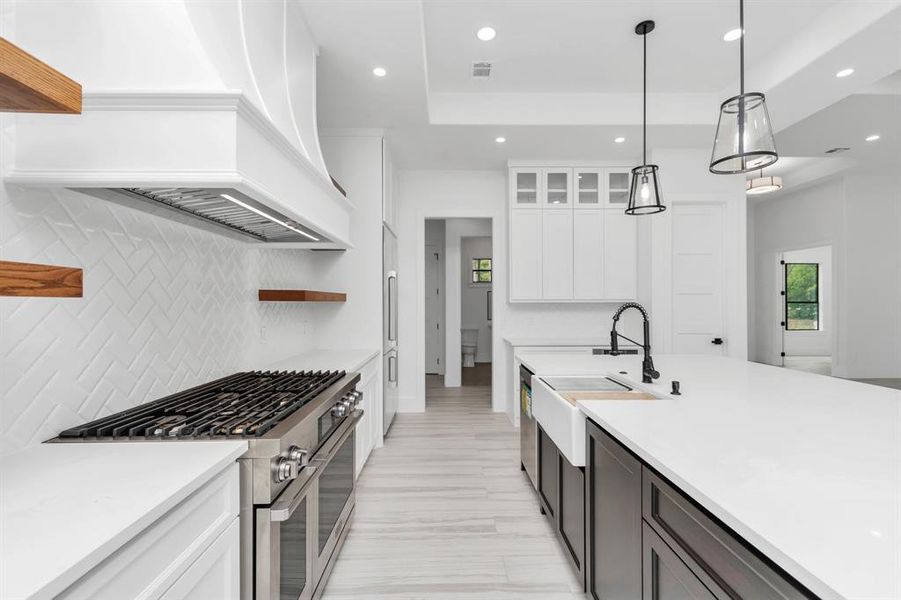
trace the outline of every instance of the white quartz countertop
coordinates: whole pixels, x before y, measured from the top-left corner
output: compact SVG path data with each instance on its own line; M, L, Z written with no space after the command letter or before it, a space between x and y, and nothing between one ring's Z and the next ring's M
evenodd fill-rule
M247 443L242 441L171 443L147 442L117 443L55 443L43 444L0 458L0 599L10 600L51 598L59 593L233 462L247 450Z
M563 336L553 337L504 337L505 342L514 347L569 346L609 346L610 342L609 334L608 336L582 337Z
M364 365L381 353L376 349L318 349L305 352L282 359L270 361L262 361L258 364L251 365L251 369L272 370L343 370L349 372L359 371Z
M648 389L668 395L671 380L680 380L683 395L658 401L579 401L581 411L823 599L896 600L901 598L901 391L726 358L691 356L654 356L661 378ZM536 375L608 374L640 383L640 357L614 357L538 352L516 354Z

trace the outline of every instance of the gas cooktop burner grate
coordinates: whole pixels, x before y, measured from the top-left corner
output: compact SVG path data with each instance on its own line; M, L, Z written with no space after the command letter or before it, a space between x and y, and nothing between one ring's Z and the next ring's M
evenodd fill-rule
M59 438L166 439L252 438L261 436L345 376L345 371L321 371L283 372L256 371L239 373L63 431Z

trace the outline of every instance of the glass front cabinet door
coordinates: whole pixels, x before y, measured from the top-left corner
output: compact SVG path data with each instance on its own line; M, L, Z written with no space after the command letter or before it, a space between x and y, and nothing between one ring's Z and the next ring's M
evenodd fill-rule
M513 208L538 208L541 194L540 186L541 178L541 169L512 169L510 173L510 182L512 190Z
M578 168L574 170L574 185L575 189L574 200L574 208L601 208L604 178L604 172L600 169Z
M543 182L545 191L543 204L545 208L554 208L567 209L572 207L572 169L543 169Z
M628 206L631 177L631 170L627 168L616 169L606 169L606 183L605 208L620 208L624 210Z

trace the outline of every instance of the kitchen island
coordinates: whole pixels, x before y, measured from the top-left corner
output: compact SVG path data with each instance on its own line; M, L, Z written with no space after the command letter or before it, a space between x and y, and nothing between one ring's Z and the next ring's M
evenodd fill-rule
M655 356L661 376L653 385L641 386L641 357L613 357L551 353L522 353L516 357L539 378L550 375L608 375L661 397L655 401L578 401L578 409L623 447L810 592L823 599L901 599L901 391L730 359L698 356ZM671 380L681 381L681 396L670 396Z

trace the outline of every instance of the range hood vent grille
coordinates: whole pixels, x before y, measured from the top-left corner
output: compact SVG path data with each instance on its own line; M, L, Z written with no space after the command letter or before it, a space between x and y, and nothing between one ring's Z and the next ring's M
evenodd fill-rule
M303 226L232 189L168 188L123 188L116 190L141 200L153 202L233 230L262 242L318 242L327 241Z

